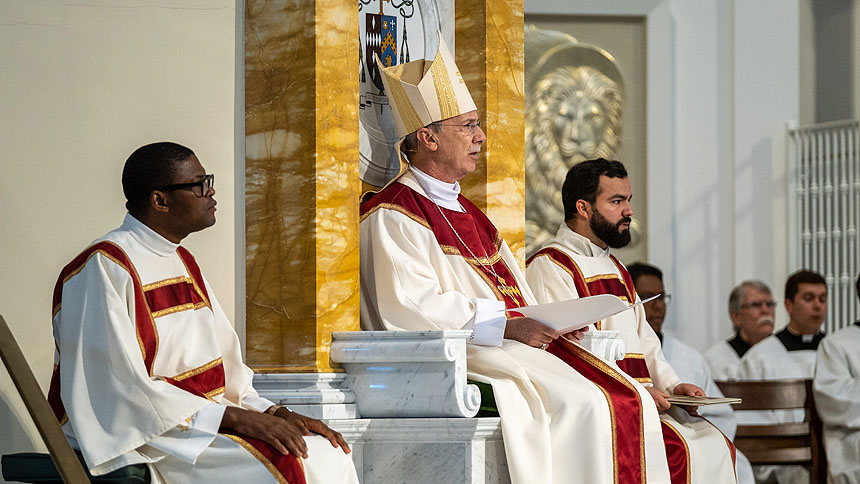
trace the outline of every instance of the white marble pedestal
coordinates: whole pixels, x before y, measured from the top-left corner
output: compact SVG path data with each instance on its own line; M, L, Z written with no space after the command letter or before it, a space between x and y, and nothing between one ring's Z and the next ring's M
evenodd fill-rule
M360 481L365 484L510 484L499 418L399 418L386 419L328 420L328 425L342 433L353 449L352 455Z

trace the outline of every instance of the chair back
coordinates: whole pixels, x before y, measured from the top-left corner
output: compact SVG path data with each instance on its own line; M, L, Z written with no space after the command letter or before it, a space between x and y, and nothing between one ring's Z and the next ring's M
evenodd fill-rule
M807 468L811 475L810 483L826 483L827 466L822 437L823 433L821 420L818 416L812 392L812 380L795 379L797 380L751 381L722 381L716 382L722 393L728 397L742 398L743 402L733 405L735 410L747 410L756 411L805 409L805 418L804 422L782 423L762 425L738 425L734 443L738 449L746 455L752 465L760 465L800 464Z
M58 422L6 322L0 314L0 355L40 434L43 439L58 470L64 482L68 484L82 484L90 482L81 464L60 427Z

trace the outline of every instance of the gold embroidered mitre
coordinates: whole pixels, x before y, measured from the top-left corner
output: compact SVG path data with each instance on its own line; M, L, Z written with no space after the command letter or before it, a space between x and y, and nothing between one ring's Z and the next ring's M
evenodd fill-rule
M433 61L423 59L385 68L377 56L376 59L395 121L398 137L403 137L429 124L476 110L476 106L448 48L440 36L440 41L438 51Z

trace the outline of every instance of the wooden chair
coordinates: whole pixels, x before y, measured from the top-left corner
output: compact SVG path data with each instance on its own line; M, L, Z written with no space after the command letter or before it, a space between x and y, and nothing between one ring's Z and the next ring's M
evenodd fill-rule
M2 459L2 470L4 479L11 481L49 483L84 484L103 482L114 484L138 484L150 482L149 469L144 465L127 466L102 476L92 477L82 466L79 454L71 447L7 324L4 318L0 314L0 355L38 430L50 453L50 459L46 454L30 453L4 455Z
M742 403L733 405L735 410L773 410L804 409L806 413L805 421L797 423L784 423L764 425L738 425L734 442L737 448L747 456L752 465L784 465L801 464L809 470L812 484L825 484L827 472L826 458L823 446L822 423L817 413L812 392L812 380L792 380L760 381L720 381L716 383L724 395L743 399Z

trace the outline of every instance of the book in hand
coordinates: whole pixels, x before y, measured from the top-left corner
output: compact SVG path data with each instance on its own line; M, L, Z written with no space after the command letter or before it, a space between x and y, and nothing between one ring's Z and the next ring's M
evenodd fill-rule
M548 326L556 330L558 334L564 334L576 330L581 329L590 324L612 316L645 303L659 296L658 295L631 305L614 295L607 294L591 296L550 303L521 307L512 310Z
M698 406L721 404L734 404L741 403L743 399L731 397L711 397L672 395L666 399L672 404L675 405Z

